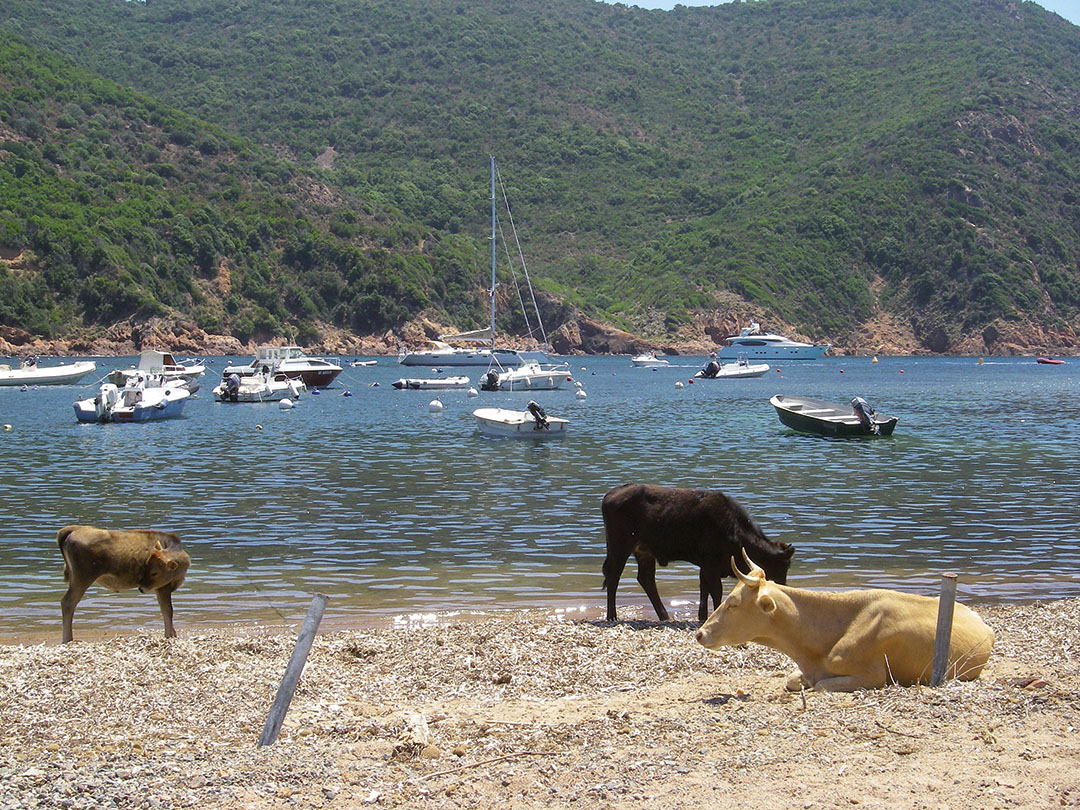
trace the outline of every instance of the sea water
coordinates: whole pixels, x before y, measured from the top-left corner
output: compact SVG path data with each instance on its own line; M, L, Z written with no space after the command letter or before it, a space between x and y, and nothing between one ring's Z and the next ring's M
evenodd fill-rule
M763 378L690 381L707 359L672 357L670 368L634 369L628 357L574 357L569 368L587 397L569 380L560 390L531 392L397 391L389 383L402 376L430 376L430 369L405 369L386 357L370 368L348 366L332 388L303 396L296 406L215 403L210 391L230 358L214 358L200 391L178 419L142 424L78 424L71 406L77 398L95 395L98 378L136 358L99 359L98 371L78 386L0 389L0 467L0 641L59 629L59 600L65 588L55 533L69 523L176 531L193 559L187 580L174 597L178 627L298 623L315 592L328 594L327 625L352 626L423 614L538 607L603 615L602 566L605 547L600 502L608 488L631 481L719 489L742 502L769 537L795 545L789 584L814 588L887 587L936 595L941 573L958 573L960 598L972 602L1030 601L1080 595L1080 364L1040 366L1031 358L829 358L774 363ZM900 421L892 438L834 441L796 433L780 424L768 399L778 393L844 402L857 395ZM567 437L551 441L487 439L477 433L471 411L484 405L523 409L530 398L571 423ZM75 630L161 629L156 601L134 591L115 595L96 585L77 608ZM657 574L661 593L678 618L696 616L697 569L678 561ZM629 562L619 592L619 604L653 615ZM478 378L486 369L446 369Z

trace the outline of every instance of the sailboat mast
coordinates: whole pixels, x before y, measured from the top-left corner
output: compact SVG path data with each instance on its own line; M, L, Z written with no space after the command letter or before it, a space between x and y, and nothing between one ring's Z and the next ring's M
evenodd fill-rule
M491 155L491 292L491 350L495 351L495 156Z

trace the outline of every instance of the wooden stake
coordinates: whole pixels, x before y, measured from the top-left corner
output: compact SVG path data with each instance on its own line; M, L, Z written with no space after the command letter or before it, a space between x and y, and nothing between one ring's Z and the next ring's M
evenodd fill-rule
M942 575L941 591L940 592L931 683L932 687L940 686L945 677L948 666L955 598L957 583L957 574L947 573Z
M276 741L293 696L327 603L328 597L323 594L315 594L300 631L293 651L258 743L258 747L270 745Z

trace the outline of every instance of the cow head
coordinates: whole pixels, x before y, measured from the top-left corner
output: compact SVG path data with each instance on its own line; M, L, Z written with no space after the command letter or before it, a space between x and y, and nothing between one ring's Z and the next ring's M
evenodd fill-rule
M749 574L744 573L737 567L734 556L730 561L732 570L739 582L698 631L695 637L699 643L711 649L749 642L767 635L777 606L774 596L770 592L765 571L759 566L752 562L743 549L743 557L750 570Z
M159 590L167 587L170 592L179 587L183 581L190 563L190 556L185 552L172 549L154 548L146 564L143 578L139 585L140 592L146 593Z

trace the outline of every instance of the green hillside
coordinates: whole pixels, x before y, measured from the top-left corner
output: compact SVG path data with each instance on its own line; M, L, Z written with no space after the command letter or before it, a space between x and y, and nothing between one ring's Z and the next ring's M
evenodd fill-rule
M0 28L144 95L136 96L18 45L8 45L0 81L0 147L34 168L18 175L11 157L0 163L0 251L30 246L45 271L4 278L22 291L13 304L0 302L0 322L56 332L81 319L99 322L156 307L177 308L213 331L311 334L318 319L366 334L397 325L429 308L464 328L480 318L488 153L499 157L532 271L548 295L600 320L663 341L699 315L738 302L814 336L845 342L879 311L907 325L924 345L939 351L1027 323L1064 340L1080 331L1080 119L1080 31L1031 3L964 0L778 0L656 12L579 0L399 0L223 3L206 0L0 0ZM223 263L246 281L219 299L210 283ZM108 271L99 282L86 250L68 245L104 244ZM201 252L184 238L183 219L205 237ZM35 210L35 194L69 211ZM107 85L118 100L81 98ZM40 236L42 230L64 234L63 246Z

